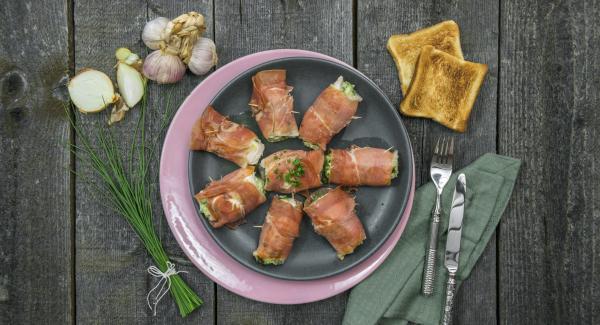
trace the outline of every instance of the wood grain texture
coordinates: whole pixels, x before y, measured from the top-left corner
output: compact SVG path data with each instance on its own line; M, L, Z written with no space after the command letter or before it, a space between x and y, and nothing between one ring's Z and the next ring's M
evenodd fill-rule
M163 0L73 1L74 29L69 30L70 1L52 0L41 2L6 1L0 8L0 160L0 262L0 324L69 323L147 324L152 323L243 324L337 324L344 314L346 293L317 303L294 306L269 305L241 298L213 284L189 263L174 240L162 216L156 177L153 181L156 197L156 225L166 248L192 288L204 299L206 305L183 321L170 297L161 302L157 317L152 317L144 298L156 281L145 272L152 261L125 221L99 204L84 181L76 178L74 197L71 201L70 155L64 146L71 136L61 108L67 97L60 89L71 66L71 50L77 69L91 65L113 77L113 50L122 45L144 55L149 53L139 38L144 22L159 15L173 17L189 10L201 11L207 18L209 37L215 38L222 65L249 53L276 48L298 48L319 51L355 65L381 87L396 106L402 99L396 69L384 46L390 34L410 32L446 19L455 19L461 28L461 41L465 59L488 64L490 69L465 135L454 134L458 142L455 168L460 168L486 152L495 152L523 159L522 172L498 232L460 292L454 324L551 324L592 324L600 322L600 197L598 183L600 104L600 3L591 0L561 1L393 1L341 0L319 1L219 1L205 0L178 2ZM428 181L428 166L435 137L454 133L428 120L403 118L413 142L417 169L417 185ZM177 104L204 78L188 75L176 87L149 85L150 114L161 116L163 99L170 93ZM126 138L138 115L135 110L115 130ZM85 128L93 122L105 124L107 113L82 117ZM152 118L145 127L158 137L158 123ZM81 165L75 165L79 172L90 175ZM73 32L75 44L70 44L69 32ZM152 167L156 176L158 156ZM357 46L353 50L353 30ZM354 4L356 20L352 21Z
M69 46L67 1L56 0L43 2L3 2L0 9L0 114L0 231L0 324L27 324L44 323L71 324L72 260L70 186L70 155L67 145L70 137L69 126L64 114L63 106L65 99L64 94L57 90L66 79L69 69Z
M177 268L188 272L184 279L193 279L194 283L192 287L203 300L205 304L192 314L182 320L178 314L178 310L173 303L156 322L170 325L176 319L178 324L212 324L214 320L214 311L216 307L215 297L215 285L192 264L182 251L173 236L165 218L160 198L159 183L159 169L160 151L157 151L150 169L150 174L153 178L152 186L155 196L154 212L156 216L155 225L167 253L178 266ZM155 83L149 83L148 87L149 99L149 105L152 109L148 129L154 130L155 142L162 144L163 138L160 133L160 122L166 113L164 105L166 101L170 100L176 109L199 83L203 80L206 76L196 76L188 71L184 79L174 85L159 85ZM203 36L213 39L213 35L212 0L178 1L160 0L148 1L148 21L160 16L172 18L189 11L197 11L204 15L207 28Z
M499 135L499 152L523 159L522 169L512 200L502 221L499 236L499 248L500 318L501 324L594 324L600 322L600 274L600 224L598 179L600 104L598 89L600 82L600 4L596 1L511 1L502 3L501 60Z
M220 66L235 59L248 54L270 49L289 48L317 51L337 58L352 65L352 0L309 1L303 0L260 1L229 0L215 2L215 39L220 57Z
M296 48L316 51L333 56L352 65L352 2L347 0L328 1L215 1L215 40L220 57L220 66L244 55L264 50L280 48ZM221 287L217 287L217 324L340 324L344 312L347 295L342 294L320 302L294 306L270 305L249 300L231 293Z
M77 323L138 324L161 323L209 323L213 322L213 284L190 264L177 247L163 219L162 208L158 194L158 154L153 161L151 174L154 178L152 185L155 195L155 224L168 253L172 254L178 270L189 271L182 276L206 304L183 321L173 300L168 295L160 302L156 318L147 306L146 295L158 281L146 272L152 261L142 244L123 218L102 206L95 195L90 194L90 185L78 177L76 186L77 192L76 264L77 270ZM77 69L88 66L102 70L114 79L114 49L124 46L145 56L148 52L140 37L145 21L158 15L163 15L173 18L193 8L206 14L210 25L212 10L210 1L187 3L153 2L130 0L121 0L109 4L96 1L77 1L74 8L75 16L75 61ZM149 86L149 117L145 126L147 133L159 141L159 117L164 113L163 100L169 90L174 88L172 100L177 106L200 79L186 75L186 79L175 86L157 86L151 82ZM112 128L124 145L130 143L133 129L140 112L135 107L123 121ZM108 117L108 111L101 114L82 116L82 125L88 129L93 122L104 126ZM90 177L90 171L78 164L78 172Z
M359 1L357 15L357 66L383 89L395 105L399 105L402 97L396 68L391 57L385 47L389 36L396 34L405 34L450 19L455 20L461 28L461 44L466 60L488 64L489 71L471 115L467 131L463 134L456 133L432 121L407 117L403 117L412 141L417 171L417 185L429 182L429 165L436 139L440 136L453 136L456 140L454 168L458 169L469 164L484 153L496 151L497 82L498 76L498 22L499 6L497 1L451 1L447 2L429 1ZM497 295L496 286L496 241L494 236L470 277L461 288L456 303L455 324L496 324ZM451 183L446 190L453 190Z

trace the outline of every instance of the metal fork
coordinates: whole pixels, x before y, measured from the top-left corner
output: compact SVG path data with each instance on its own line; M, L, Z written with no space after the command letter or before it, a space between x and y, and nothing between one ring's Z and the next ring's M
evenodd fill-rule
M422 292L425 295L431 295L433 292L433 285L435 281L435 270L437 251L438 233L440 218L442 212L441 201L442 192L452 173L454 138L440 137L437 140L430 168L430 175L437 191L435 206L432 213L429 242L428 248L426 252L426 256L423 273Z

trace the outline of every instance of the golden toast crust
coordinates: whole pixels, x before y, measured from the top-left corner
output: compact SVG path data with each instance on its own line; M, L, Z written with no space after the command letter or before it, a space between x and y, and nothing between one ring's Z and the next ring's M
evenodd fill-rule
M453 20L448 20L429 27L414 32L410 34L404 34L394 35L390 37L387 43L387 48L394 60L397 68L403 94L406 95L412 79L421 48L427 45L431 45L437 49L448 53L458 58L463 59L463 55L460 43L460 34L458 25Z
M406 95L400 105L400 109L402 113L409 116L430 118L456 131L465 132L469 116L487 71L487 65L462 60L443 51L437 50L430 46L424 46L421 51L416 68L415 75Z

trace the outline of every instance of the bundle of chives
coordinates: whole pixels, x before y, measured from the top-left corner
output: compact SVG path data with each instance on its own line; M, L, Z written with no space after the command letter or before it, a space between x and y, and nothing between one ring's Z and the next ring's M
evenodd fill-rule
M101 179L99 183L89 182L110 207L125 218L142 242L153 259L156 265L163 273L167 271L169 259L155 230L153 224L152 196L150 190L148 173L149 165L148 158L156 147L153 145L151 150L147 151L146 137L144 128L147 103L145 95L142 101L138 120L129 154L128 169L125 165L125 160L111 130L107 130L103 127L97 125L94 138L90 138L76 121L70 107L66 107L67 115L75 132L77 144L71 144L71 150L79 161L88 166ZM178 307L182 317L186 316L204 303L178 274L172 274L165 280L170 282L170 292ZM166 118L160 126L164 129L170 119ZM97 147L92 144L92 139L96 139ZM78 177L86 177L77 172ZM165 105L171 109L170 105ZM168 116L173 114L164 114Z

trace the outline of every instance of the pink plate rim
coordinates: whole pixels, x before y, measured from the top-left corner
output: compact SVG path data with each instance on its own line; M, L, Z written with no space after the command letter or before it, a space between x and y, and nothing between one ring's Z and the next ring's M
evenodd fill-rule
M408 221L412 207L415 187L415 177L413 168L412 185L408 202L400 223L381 248L363 262L343 273L322 279L298 281L273 278L256 272L240 264L219 247L207 231L198 216L189 190L188 177L188 140L193 124L217 93L231 80L239 74L259 64L276 59L291 57L311 57L324 59L350 66L341 61L326 55L304 50L286 49L259 52L242 57L218 69L210 75L194 89L179 108L170 125L164 141L160 164L160 192L166 219L176 240L186 255L198 269L213 281L230 291L246 298L258 301L277 304L296 304L312 302L328 298L352 288L375 270L391 252L401 235Z

